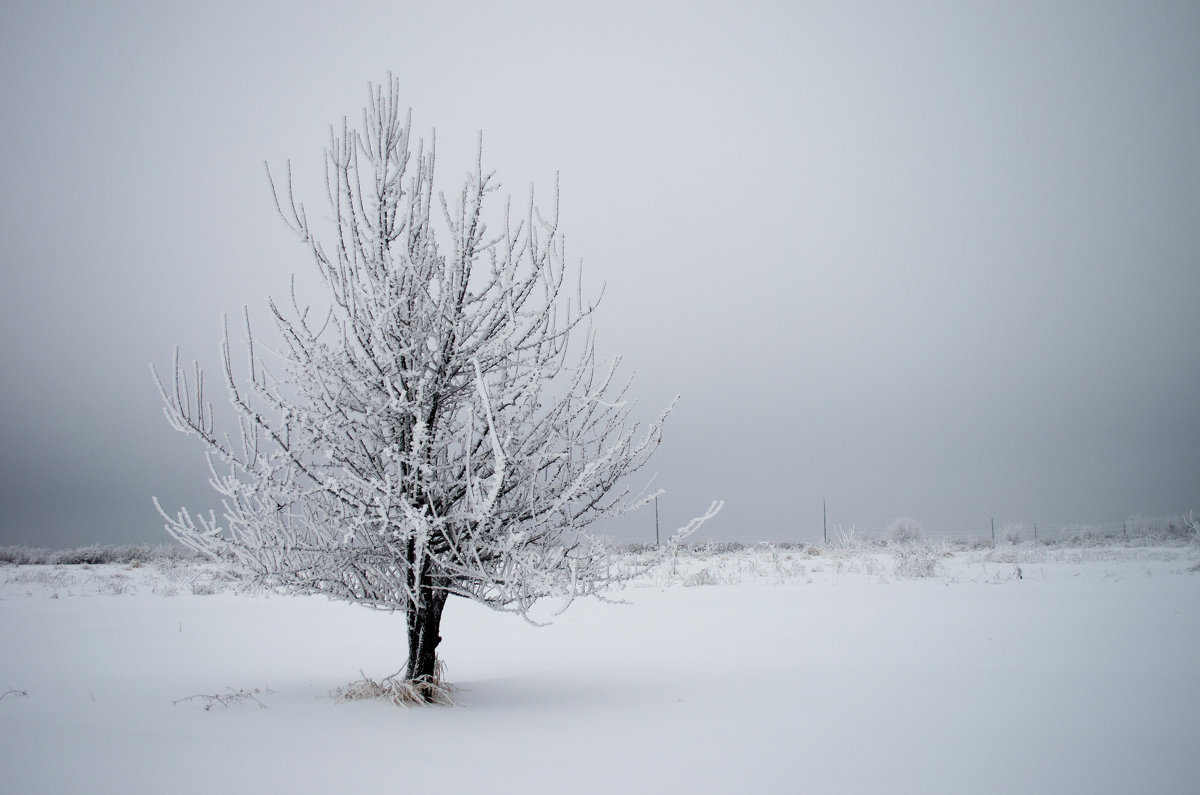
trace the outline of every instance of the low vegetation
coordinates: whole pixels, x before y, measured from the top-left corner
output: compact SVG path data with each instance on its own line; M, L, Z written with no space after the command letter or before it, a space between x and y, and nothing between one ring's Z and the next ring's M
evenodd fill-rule
M1151 519L1131 519L1119 526L1071 525L1056 533L1043 534L1035 541L1021 524L1005 523L995 542L988 538L957 539L888 531L884 537L873 538L853 529L833 528L830 543L707 541L678 544L675 554L665 558L654 544L629 544L615 550L613 565L626 568L635 584L696 586L736 584L746 582L811 582L824 573L869 575L881 578L918 579L944 575L941 561L968 553L982 565L1030 565L1063 557L1096 555L1122 546L1135 556L1139 547L1190 546L1200 543L1200 520L1186 515ZM176 573L153 588L167 595L186 593L205 595L230 590L254 590L250 583L241 581L234 568L220 563L208 565L200 554L179 545L146 545L90 546L68 550L52 550L16 546L0 547L0 564L54 567L117 564L133 569L146 565ZM12 575L20 579L52 580L57 589L68 594L72 589L102 593L126 593L135 590L135 584L118 578L72 578L66 568L49 568L45 574ZM375 690L391 686L383 681Z
M27 565L98 565L107 564L138 565L148 563L177 563L204 560L204 556L194 550L175 544L153 545L94 545L65 550L55 550L17 545L0 547L0 564Z

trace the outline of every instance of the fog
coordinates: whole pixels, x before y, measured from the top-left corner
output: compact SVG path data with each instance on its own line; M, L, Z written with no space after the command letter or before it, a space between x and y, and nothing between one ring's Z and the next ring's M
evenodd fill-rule
M437 130L439 185L456 193L482 129L485 159L513 195L549 198L561 173L561 226L594 294L605 288L597 325L600 349L622 355L639 405L649 414L682 395L651 468L666 531L722 498L727 508L702 531L710 539L819 538L824 501L832 524L875 530L898 516L916 516L930 532L985 530L990 521L1103 522L1200 509L1200 146L1200 7L1174 3L933 3L597 4L584 10L562 4L366 3L345 11L316 3L50 3L15 0L0 7L4 166L0 213L4 285L0 293L0 542L48 546L167 540L150 495L171 506L219 510L197 442L169 429L147 365L169 367L174 344L217 372L221 312L266 318L266 295L285 295L290 274L313 276L307 253L276 216L262 164L294 163L297 191L315 209L324 196L320 157L332 123L360 114L368 84L396 73L418 132ZM609 529L626 538L653 539L654 514L644 511Z

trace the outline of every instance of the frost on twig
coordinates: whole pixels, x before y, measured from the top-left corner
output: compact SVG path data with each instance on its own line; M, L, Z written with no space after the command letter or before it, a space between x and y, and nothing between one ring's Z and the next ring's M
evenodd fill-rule
M263 689L256 688L235 690L228 687L229 693L197 694L175 700L173 704L177 704L188 701L197 700L203 702L205 711L209 711L214 707L219 706L225 708L235 705L249 702L255 704L261 709L267 709L266 705L259 699L258 695L273 693L269 688Z
M675 577L678 553L682 544L699 529L702 524L716 515L723 507L723 501L714 501L710 505L708 510L702 515L691 520L685 525L676 530L668 540L666 547L666 554L669 554L671 562L671 575Z

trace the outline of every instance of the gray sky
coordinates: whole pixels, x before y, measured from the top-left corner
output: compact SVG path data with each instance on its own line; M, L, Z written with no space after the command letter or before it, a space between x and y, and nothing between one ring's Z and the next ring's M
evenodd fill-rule
M549 198L555 170L562 171L562 225L591 285L608 284L598 323L600 345L637 370L633 393L648 413L683 394L655 461L664 525L677 526L719 496L728 507L704 532L715 538L814 538L827 499L832 522L872 529L909 514L933 531L985 528L990 518L1052 524L1200 510L1200 6L1186 3L918 3L622 4L366 3L341 11L325 3L64 3L11 0L0 5L4 168L0 207L4 287L0 292L0 542L50 546L165 540L149 496L195 509L215 507L197 442L169 430L146 365L169 366L173 344L216 369L220 312L265 314L265 296L285 293L289 273L311 274L309 259L274 214L261 163L294 161L300 193L317 206L328 124L361 111L367 82L395 71L420 131L437 126L441 188L454 193L482 128L486 158L512 193L524 196L531 181ZM625 522L617 532L653 537L653 513Z

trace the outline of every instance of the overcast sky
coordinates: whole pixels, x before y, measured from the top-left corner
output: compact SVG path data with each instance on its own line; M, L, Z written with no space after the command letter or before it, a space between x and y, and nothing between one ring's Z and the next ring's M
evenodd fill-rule
M672 528L720 497L728 506L704 531L714 538L818 538L824 499L832 523L870 529L913 515L931 531L986 530L989 521L1102 522L1200 509L1200 6L1190 3L613 3L356 3L90 3L8 0L0 5L0 134L5 154L0 195L0 323L0 542L49 546L167 540L150 498L195 509L216 508L198 443L168 428L147 365L169 366L173 346L217 369L220 314L246 306L263 319L267 294L284 294L290 273L312 274L306 253L275 215L261 164L294 161L299 193L318 205L328 124L361 112L368 82L395 72L420 132L437 127L440 187L455 193L482 128L486 160L515 195L535 182L546 198L561 171L563 228L591 286L608 285L598 322L599 344L637 371L632 392L648 414L682 394L655 462L664 524ZM620 534L653 538L652 512L620 525Z

